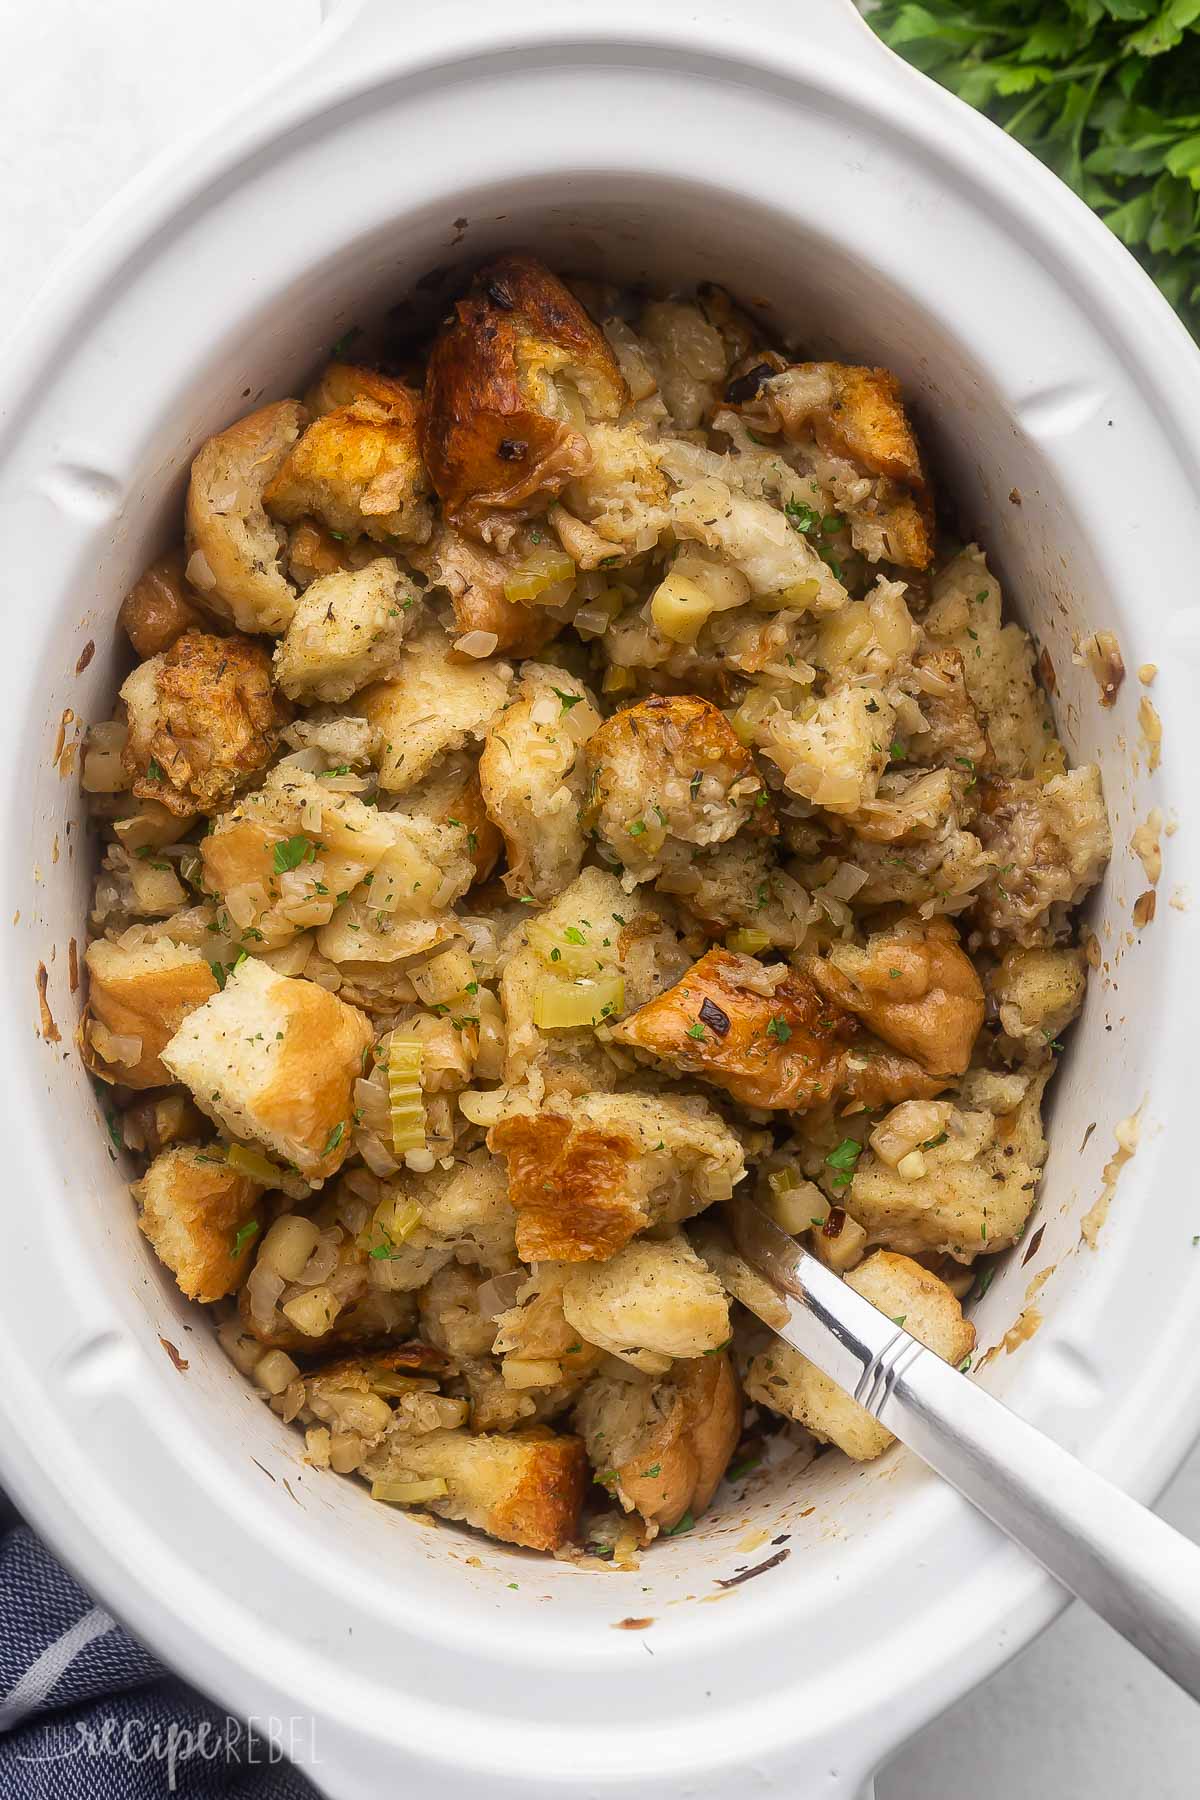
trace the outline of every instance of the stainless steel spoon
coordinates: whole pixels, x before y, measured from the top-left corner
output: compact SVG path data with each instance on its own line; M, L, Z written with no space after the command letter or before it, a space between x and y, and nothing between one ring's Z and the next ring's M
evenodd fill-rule
M785 1324L778 1312L764 1322L846 1392L1077 1596L1194 1697L1200 1699L1200 1549L929 1351L782 1231L750 1199L738 1199L732 1209L735 1242L741 1255L775 1290L788 1314Z

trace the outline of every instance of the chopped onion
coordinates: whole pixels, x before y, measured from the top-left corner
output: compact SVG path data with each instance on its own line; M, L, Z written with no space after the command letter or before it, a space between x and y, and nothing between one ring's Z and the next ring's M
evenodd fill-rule
M215 576L203 552L197 549L190 557L185 568L185 579L200 591L211 592L217 585Z
M516 1304L518 1293L528 1279L528 1271L519 1269L489 1279L481 1283L476 1291L475 1302L481 1316L493 1320Z
M480 630L473 630L462 635L454 641L454 648L461 653L474 658L480 659L488 657L494 653L498 646L498 637L497 633Z
M358 1134L355 1141L356 1146L364 1161L373 1174L381 1178L385 1178L398 1172L400 1165L396 1159L386 1148L381 1136L371 1132L363 1132Z
M283 1279L270 1268L256 1264L247 1280L246 1289L248 1295L252 1322L262 1330L268 1330L274 1322L276 1304L285 1287Z

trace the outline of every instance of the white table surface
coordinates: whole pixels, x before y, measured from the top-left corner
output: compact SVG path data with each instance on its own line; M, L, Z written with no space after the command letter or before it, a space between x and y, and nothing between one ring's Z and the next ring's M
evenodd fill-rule
M0 121L0 239L3 249L0 325L9 326L33 297L50 263L113 192L175 138L205 124L271 68L284 46L317 28L321 0L0 0L0 66L8 72ZM1200 1794L1200 1710L1077 1606L1006 1668L915 1738L877 1778L877 1800L933 1800L962 1795L979 1800L1189 1800ZM1197 1452L1170 1487L1161 1510L1172 1523L1200 1539L1200 1456Z

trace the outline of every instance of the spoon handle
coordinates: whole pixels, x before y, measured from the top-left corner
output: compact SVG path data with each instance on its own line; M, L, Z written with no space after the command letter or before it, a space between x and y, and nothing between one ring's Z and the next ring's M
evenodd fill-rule
M853 1397L925 1462L1194 1698L1200 1699L1200 1549L939 1358L783 1233L748 1200L734 1208L735 1234L741 1253L774 1287L789 1317L774 1311L765 1322Z

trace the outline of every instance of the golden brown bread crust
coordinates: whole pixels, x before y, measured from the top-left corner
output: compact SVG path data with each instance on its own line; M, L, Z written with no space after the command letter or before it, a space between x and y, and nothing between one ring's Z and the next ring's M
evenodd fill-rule
M193 460L186 507L186 545L189 555L200 551L215 585L205 591L206 605L244 631L281 632L294 611L295 595L278 564L284 534L267 516L262 505L262 491L305 425L308 416L298 402L286 399L261 408L208 439Z
M961 1074L969 1064L973 1045L983 1022L985 997L978 974L962 949L957 930L948 919L941 917L926 922L912 917L869 937L866 946L835 945L828 958L812 958L805 969L826 998L858 1016L885 1042L917 1060L930 1074L949 1077Z
M577 1127L562 1114L545 1112L534 1115L515 1115L493 1126L486 1137L489 1149L504 1156L508 1167L509 1197L518 1214L516 1245L521 1261L549 1260L576 1261L608 1259L648 1222L648 1214L626 1190L625 1177L640 1148L628 1135L587 1126Z
M365 385L358 380L356 397L313 420L263 490L263 503L270 516L290 524L309 514L321 518L329 529L352 539L365 535L381 542L396 538L421 542L429 535L428 480L419 446L420 395L401 382L372 375ZM369 377L368 371L352 371L355 377Z
M426 374L422 445L430 476L448 518L476 533L497 510L521 519L538 511L591 464L586 437L569 422L556 398L551 377L559 371L577 383L588 417L616 418L629 393L603 334L561 282L533 257L514 253L481 268L466 299L460 301L433 343Z
M104 1080L140 1090L167 1085L173 1079L160 1060L161 1053L186 1016L218 990L210 964L198 953L185 960L176 956L159 967L122 967L130 961L117 948L101 940L89 947L86 958L89 974L88 1014L113 1034L141 1037L143 1054L135 1065L108 1065L89 1042L85 1026L85 1053L90 1069Z
M497 1538L536 1550L555 1551L568 1545L577 1534L579 1514L591 1478L584 1442L576 1436L539 1434L535 1447L533 1432L508 1434L510 1438L526 1441L531 1452L523 1459L512 1487L497 1503L485 1528Z
M617 1472L622 1499L630 1501L647 1523L669 1531L690 1511L696 1516L707 1507L724 1474L740 1436L742 1410L740 1385L727 1351L677 1362L662 1386L670 1392L670 1401Z
M189 629L158 659L134 672L122 689L129 711L129 732L122 760L138 797L158 801L177 816L216 812L266 767L276 751L279 730L291 713L272 685L270 656L257 642L236 634L224 637Z
M357 399L366 398L381 406L407 411L415 392L402 381L366 366L334 360L324 370L304 397L305 407L315 420L351 404Z
M118 622L125 631L137 656L143 660L168 650L186 630L196 628L211 629L211 622L202 609L199 594L185 581L183 552L174 550L152 562L126 595L118 612Z
M210 1304L237 1290L247 1270L259 1235L254 1231L239 1239L242 1229L253 1220L263 1188L230 1168L221 1154L190 1147L175 1147L158 1157L134 1191L142 1204L138 1224L187 1297Z
M350 1148L352 1083L361 1072L363 1055L374 1040L374 1030L364 1016L312 981L277 982L274 996L286 1017L285 1035L273 1068L273 1080L254 1097L254 1110L264 1129L296 1140L310 1152L302 1165L306 1179L314 1183L326 1178L340 1166ZM339 1125L343 1129L337 1143L330 1143ZM321 1046L319 1058L314 1056L314 1046Z
M681 981L612 1028L614 1039L671 1066L672 1072L696 1075L725 1089L742 1104L769 1110L803 1111L842 1095L873 1105L891 1099L929 1096L945 1086L907 1059L861 1041L859 1024L851 1013L829 1002L807 974L789 972L768 997L745 983L761 977L761 964L715 947L702 957Z

